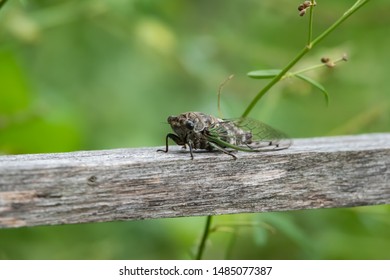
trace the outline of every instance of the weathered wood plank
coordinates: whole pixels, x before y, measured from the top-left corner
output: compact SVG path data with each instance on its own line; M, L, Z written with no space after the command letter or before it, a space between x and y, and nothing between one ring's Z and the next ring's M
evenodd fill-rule
M203 152L195 153L195 160L190 160L189 153L173 146L168 154L157 153L156 148L122 149L51 154L32 154L0 157L0 227L12 227L93 222L187 216L287 210L384 204L390 204L390 134L369 134L354 136L295 139L292 147L287 150L262 153L237 153L238 159L234 160L225 154Z

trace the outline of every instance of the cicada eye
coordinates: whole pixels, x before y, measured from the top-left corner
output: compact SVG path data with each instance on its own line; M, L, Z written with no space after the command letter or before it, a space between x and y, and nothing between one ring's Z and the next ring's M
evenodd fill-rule
M192 130L194 129L194 124L191 120L187 120L189 121L186 121L185 125L187 129Z

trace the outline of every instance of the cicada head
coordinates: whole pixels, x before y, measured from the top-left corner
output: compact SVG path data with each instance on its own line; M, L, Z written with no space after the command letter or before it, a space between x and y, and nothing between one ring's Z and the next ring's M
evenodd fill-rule
M194 130L195 125L194 120L191 119L187 116L183 114L176 116L169 116L167 120L174 132L182 139L183 139L190 133Z
M171 126L173 130L181 139L185 139L187 135L200 133L207 127L212 123L216 122L217 119L209 115L197 112L188 112L175 116L169 116L167 120Z

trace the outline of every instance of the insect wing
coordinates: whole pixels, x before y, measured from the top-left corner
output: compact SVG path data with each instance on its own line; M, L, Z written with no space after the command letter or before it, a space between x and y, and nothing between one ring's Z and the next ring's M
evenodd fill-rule
M250 131L252 135L252 142L247 144L252 149L262 149L260 150L269 149L273 149L271 150L280 149L285 149L291 146L292 142L286 134L262 122L253 119L247 118L242 118L233 122L244 131Z
M222 147L228 147L234 149L250 152L278 150L288 148L292 142L287 135L280 131L273 128L265 123L249 118L240 118L236 119L225 120L219 123L217 123L209 127L208 132L208 137L211 142L213 142Z

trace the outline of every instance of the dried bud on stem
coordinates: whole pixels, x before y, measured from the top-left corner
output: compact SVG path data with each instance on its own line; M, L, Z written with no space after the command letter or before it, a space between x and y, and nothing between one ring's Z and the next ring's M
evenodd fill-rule
M312 1L305 1L298 6L299 15L302 16L306 14L307 9L311 7L312 6L316 6L316 2L314 0L312 4Z
M321 58L321 62L327 66L327 67L332 68L336 66L336 64L342 61L346 62L347 60L348 62L348 58L347 54L343 54L341 58L338 59L333 61L334 60L332 60L328 57L323 57Z

